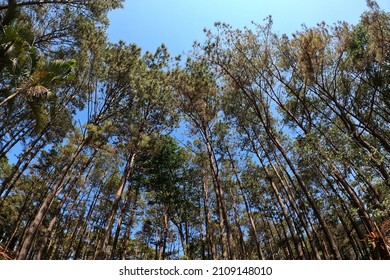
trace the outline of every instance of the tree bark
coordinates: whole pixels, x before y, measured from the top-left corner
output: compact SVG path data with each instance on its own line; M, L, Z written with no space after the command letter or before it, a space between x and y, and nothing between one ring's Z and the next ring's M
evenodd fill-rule
M57 195L63 185L63 182L66 176L73 165L78 155L79 155L86 143L84 139L79 145L76 150L72 155L67 165L64 166L60 173L60 176L55 183L49 192L42 204L32 223L28 229L21 245L21 248L17 257L17 259L21 260L26 259L27 255L29 251L35 236L52 202Z
M135 162L136 154L134 151L130 156L126 163L125 170L124 168L124 173L121 179L120 185L117 191L113 202L111 208L104 232L103 241L98 251L98 259L105 259L108 253L107 253L109 242L111 236L111 232L119 204L122 198L123 193L127 184L128 179L131 177Z

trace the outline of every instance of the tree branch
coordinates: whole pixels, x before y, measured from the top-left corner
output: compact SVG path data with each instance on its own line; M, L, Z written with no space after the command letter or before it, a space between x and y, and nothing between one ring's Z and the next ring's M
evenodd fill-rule
M83 1L74 0L76 1L68 0L35 0L37 1L20 2L16 4L18 6L16 7L29 6L37 5L50 4L79 4ZM8 4L0 6L0 10L4 10L8 9L9 5Z

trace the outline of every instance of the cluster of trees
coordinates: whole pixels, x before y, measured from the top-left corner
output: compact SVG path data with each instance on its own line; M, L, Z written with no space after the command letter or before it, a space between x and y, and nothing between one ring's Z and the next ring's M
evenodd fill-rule
M271 19L237 31L227 24L216 23L214 31L205 30L205 42L195 44L190 57L186 62L171 58L163 45L154 52L143 53L135 44L109 43L105 34L108 11L120 7L123 1L14 1L10 0L0 3L0 242L2 250L12 251L18 259L390 259L390 15L368 0L368 8L357 25L340 22L331 26L322 23L289 36L274 34ZM186 140L180 143L174 135L186 132Z

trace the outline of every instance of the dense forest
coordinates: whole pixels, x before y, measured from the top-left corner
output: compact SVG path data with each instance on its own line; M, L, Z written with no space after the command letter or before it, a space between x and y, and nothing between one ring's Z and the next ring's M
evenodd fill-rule
M204 42L196 42L185 58L171 57L165 45L152 52L143 51L135 44L109 42L106 33L109 11L122 7L122 1L93 0L0 1L0 257L6 259L125 259L129 260L164 259L390 259L390 14L370 0L357 25L344 22L305 27L288 36L273 31L271 17L240 30L221 22L205 32Z

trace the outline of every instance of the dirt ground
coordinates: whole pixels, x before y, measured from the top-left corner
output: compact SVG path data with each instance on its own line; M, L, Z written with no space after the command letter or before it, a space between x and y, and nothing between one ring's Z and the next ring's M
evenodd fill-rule
M14 253L7 250L7 252L4 247L4 246L0 244L0 260L11 260L15 259L15 255Z

